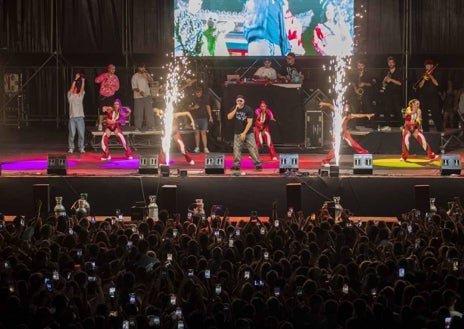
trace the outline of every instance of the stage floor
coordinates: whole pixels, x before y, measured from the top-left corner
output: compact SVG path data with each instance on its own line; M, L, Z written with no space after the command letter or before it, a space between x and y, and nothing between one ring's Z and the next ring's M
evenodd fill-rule
M352 150L344 146L339 164L339 177L323 177L318 174L327 149L308 149L290 146L277 148L279 154L299 154L299 172L279 175L279 161L271 161L267 153L262 153L263 171L256 171L245 150L240 173L231 171L233 160L232 153L225 153L225 173L221 175L207 175L204 170L205 153L193 154L195 165L190 166L181 155L175 152L171 154L169 178L156 175L139 175L139 155L148 153L157 154L157 149L136 150L133 160L126 159L121 149L116 147L111 150L112 160L100 161L101 153L88 148L86 153L67 154L67 133L65 129L36 130L29 128L19 130L6 128L0 138L0 160L1 166L0 189L0 212L7 214L16 214L31 208L33 184L50 184L50 199L57 195L62 195L68 204L74 202L80 192L87 192L96 215L111 215L116 208L122 208L127 215L135 202L147 199L149 194L162 194L164 185L177 185L175 205L168 204L166 199L160 201L184 214L195 198L204 198L207 205L222 204L229 208L232 216L243 216L254 210L269 216L273 202L277 202L282 212L288 204L286 185L295 182L301 184L302 209L306 214L316 211L324 201L331 200L333 196L341 196L343 205L359 216L394 216L414 207L414 185L430 185L430 196L437 197L437 204L445 205L454 196L464 197L464 181L461 176L440 176L440 160L430 161L422 154L411 155L407 162L400 162L400 154L373 154L373 173L368 175L354 175ZM47 158L49 154L66 154L68 167L66 176L47 175ZM187 177L179 176L179 170L187 170ZM462 154L462 149L453 149L452 153Z

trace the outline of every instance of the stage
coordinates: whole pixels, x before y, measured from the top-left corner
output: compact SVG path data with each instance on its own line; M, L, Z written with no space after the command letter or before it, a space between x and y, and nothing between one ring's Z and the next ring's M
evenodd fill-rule
M133 160L126 160L121 148L111 147L112 161L100 161L101 153L88 146L86 154L67 154L67 133L65 128L55 128L39 130L35 128L26 128L19 130L10 128L2 130L1 140L0 212L9 215L23 214L32 215L37 191L33 186L37 184L48 185L50 198L49 207L53 209L55 196L62 196L66 207L70 207L82 192L88 193L93 213L98 216L112 216L115 209L121 209L126 216L131 213L131 207L140 201L146 201L151 194L158 194L160 208L164 207L175 210L185 217L188 209L197 198L203 198L207 209L214 205L222 205L229 210L230 216L246 216L255 209L261 217L271 215L273 201L277 203L278 212L282 217L288 204L294 202L295 196L287 193L288 184L297 184L301 195L301 207L306 216L319 209L325 201L330 201L335 196L340 196L342 205L356 216L396 216L416 206L415 185L429 185L430 197L435 197L437 206L445 207L454 196L464 197L464 181L461 175L440 176L440 160L429 161L421 151L411 155L407 162L400 162L400 153L392 154L373 153L373 174L354 175L352 150L344 146L340 160L338 177L320 176L321 162L328 149L306 149L300 145L277 147L278 154L298 154L299 164L297 172L279 174L279 161L271 161L265 149L262 153L263 171L256 171L245 151L242 163L242 171L231 172L233 158L228 145L213 150L225 154L225 174L205 174L205 153L193 154L195 165L190 166L180 154L173 152L171 156L169 176L138 174L140 154L150 153L157 154L157 149L135 150ZM47 158L49 154L66 154L67 166L67 175L47 175ZM363 145L376 142L378 138L397 138L395 133L383 136L384 133L371 132L357 137ZM462 154L462 149L456 148L448 151L454 154ZM181 176L181 171L188 175Z

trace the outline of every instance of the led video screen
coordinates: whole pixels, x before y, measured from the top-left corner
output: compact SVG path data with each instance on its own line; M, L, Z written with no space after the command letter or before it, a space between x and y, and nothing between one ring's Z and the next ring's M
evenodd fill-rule
M354 26L354 0L174 0L174 50L175 56L282 56L292 52L299 56L336 56L341 52L351 56L353 52Z

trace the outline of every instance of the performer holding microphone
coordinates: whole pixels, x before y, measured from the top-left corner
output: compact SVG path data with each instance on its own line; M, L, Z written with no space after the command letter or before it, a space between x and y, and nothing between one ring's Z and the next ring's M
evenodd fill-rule
M234 120L234 134L233 149L234 161L232 169L236 171L240 169L242 154L242 147L245 143L255 166L256 170L262 170L262 167L252 128L254 113L252 108L245 104L245 97L240 94L236 96L236 104L227 115L228 120Z
M153 114L152 99L150 93L150 88L149 84L153 83L153 79L147 71L145 64L139 64L137 67L137 72L132 76L131 81L132 88L133 92L134 102L134 123L136 130L142 130L144 118L145 120L145 126L147 130L153 130L155 126L155 120Z

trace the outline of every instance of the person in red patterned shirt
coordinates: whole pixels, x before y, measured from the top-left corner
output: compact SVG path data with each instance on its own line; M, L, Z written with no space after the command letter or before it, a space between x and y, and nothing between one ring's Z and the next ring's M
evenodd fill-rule
M103 122L106 116L103 110L103 106L113 106L114 102L116 98L116 93L118 92L120 85L119 80L115 72L115 67L112 63L107 66L107 71L99 75L95 78L95 83L100 84L99 95L98 104L99 102L98 117L98 130L102 132L103 126Z

